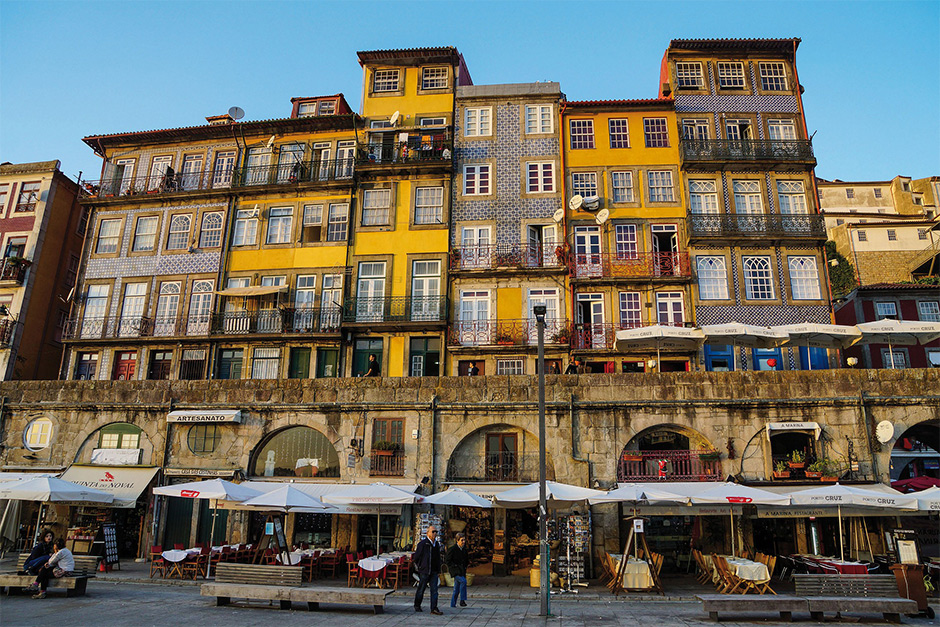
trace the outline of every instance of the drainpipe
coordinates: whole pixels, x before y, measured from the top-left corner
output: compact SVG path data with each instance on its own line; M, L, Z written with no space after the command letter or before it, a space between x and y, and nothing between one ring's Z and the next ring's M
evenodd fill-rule
M164 433L165 437L164 449L161 464L161 477L158 485L163 486L167 485L167 478L165 472L170 449L170 441L169 437L170 423L165 415L165 429ZM151 526L151 543L157 539L158 535L160 519L162 512L161 503L165 501L165 496L162 501L160 496L153 496L154 502L152 523ZM166 410L167 416L173 409L173 401L172 396L168 401L168 405Z
M559 119L559 127L560 182L562 208L565 212L565 216L562 222L563 243L565 251L570 251L568 237L567 202L566 204L567 192L567 180L565 168L565 126L564 121L567 108L567 101L562 99L560 104ZM568 295L568 316L569 322L572 326L572 331L569 335L569 361L571 352L570 340L573 336L575 320L575 297L571 288L570 280L567 281ZM566 254L566 262L569 261Z
M437 417L437 410L438 397L436 394L432 397L430 406L431 428L430 427L431 435L430 449L431 463L431 488L433 494L437 489L437 460L436 456L437 426L438 422Z

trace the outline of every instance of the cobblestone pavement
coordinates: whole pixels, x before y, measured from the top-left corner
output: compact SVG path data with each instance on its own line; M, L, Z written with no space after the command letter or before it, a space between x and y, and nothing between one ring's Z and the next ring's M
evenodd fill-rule
M201 597L196 587L95 581L89 583L87 595L68 599L62 590L52 590L45 600L33 600L28 595L0 596L0 623L6 627L26 627L61 624L103 627L132 625L136 627L184 625L188 627L217 626L223 627L275 625L282 627L329 622L330 627L353 625L411 625L490 626L494 627L542 624L572 626L617 625L653 627L672 625L712 625L698 603L683 601L641 601L626 599L605 601L594 599L552 601L552 619L538 617L539 605L537 601L519 600L471 599L469 608L451 609L442 595L443 616L429 615L426 598L424 612L416 615L407 597L390 597L386 614L373 616L371 609L328 605L318 612L307 612L298 604L293 611L281 611L277 606L231 607L216 607L212 598ZM769 616L764 620L757 616L746 622L721 621L723 626L779 624ZM931 621L925 618L905 618L904 623L912 625L940 625L940 620ZM868 615L861 622L880 623L880 616ZM810 625L807 615L801 622Z

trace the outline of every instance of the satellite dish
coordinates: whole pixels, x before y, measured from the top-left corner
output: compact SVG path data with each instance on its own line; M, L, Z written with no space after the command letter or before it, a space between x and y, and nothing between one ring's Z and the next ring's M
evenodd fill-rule
M553 216L553 220L557 223L559 223L563 220L564 216L564 208L560 208L554 212Z
M584 200L581 195L575 194L577 195L572 196L569 202L569 208L573 211L580 209L583 204Z
M894 424L887 420L882 420L876 427L875 434L878 441L883 444L889 442L894 436Z
M606 209L603 209L598 212L595 219L597 224L602 225L609 219L610 212Z
M400 113L397 109L392 115L389 120L391 126L396 126L400 118Z
M228 111L229 116L236 120L242 119L244 117L245 113L243 109L236 106L232 106Z
M271 150L275 141L276 137L276 135L272 135L269 139L266 144L266 149Z
M596 210L599 206L600 197L595 195L593 196L584 197L583 200L584 209L590 211Z

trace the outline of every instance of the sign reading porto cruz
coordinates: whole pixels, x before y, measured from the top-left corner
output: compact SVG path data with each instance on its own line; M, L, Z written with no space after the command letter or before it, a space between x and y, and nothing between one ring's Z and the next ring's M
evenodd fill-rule
M241 410L176 410L170 412L167 416L167 422L176 423L241 423Z

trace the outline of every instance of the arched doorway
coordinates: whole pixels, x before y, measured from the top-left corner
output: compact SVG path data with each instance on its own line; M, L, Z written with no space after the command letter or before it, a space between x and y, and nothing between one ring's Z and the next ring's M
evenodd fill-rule
M450 482L500 482L527 483L539 481L538 463L539 451L537 438L532 434L520 428L505 424L495 424L478 430L465 437L455 448L448 462L446 478ZM554 467L550 455L546 455L546 475L549 480L555 480Z
M892 483L900 481L909 482L918 478L933 479L940 479L940 419L932 419L917 424L909 428L898 437L891 451L891 470L890 474ZM908 484L903 484L897 487L903 487Z
M633 437L624 448L617 466L617 482L670 481L711 481L720 480L722 476L720 459L716 450L706 438L694 430L677 425L658 425L643 430Z
M249 466L250 474L256 477L321 477L334 478L340 476L339 456L333 443L318 430L304 426L291 426L276 432L265 439L256 451Z

